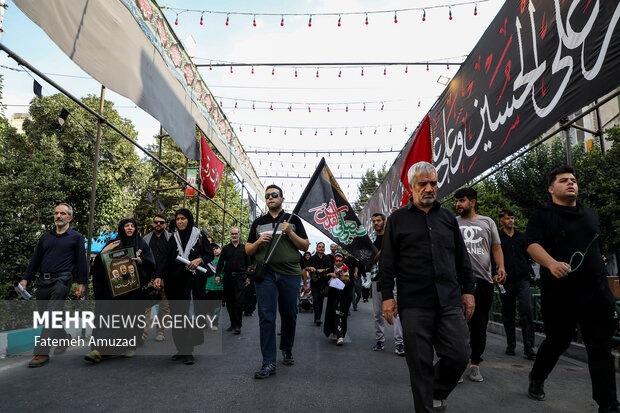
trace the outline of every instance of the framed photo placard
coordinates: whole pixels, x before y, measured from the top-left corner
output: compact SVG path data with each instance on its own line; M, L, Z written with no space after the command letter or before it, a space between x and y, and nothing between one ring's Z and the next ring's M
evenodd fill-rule
M109 282L113 296L116 297L122 295L140 288L140 284L136 263L131 259L135 257L134 247L129 247L110 251L101 254L107 273Z

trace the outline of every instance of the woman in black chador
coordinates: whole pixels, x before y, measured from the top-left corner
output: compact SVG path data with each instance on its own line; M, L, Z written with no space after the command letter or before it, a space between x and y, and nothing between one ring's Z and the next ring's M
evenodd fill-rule
M344 344L344 338L346 334L347 328L348 311L351 303L353 283L349 275L348 267L344 263L344 256L340 253L334 254L334 270L327 275L333 279L338 279L344 284L344 288L341 290L331 286L328 289L328 299L325 316L324 327L324 334L336 341L336 345L340 346Z
M95 306L96 320L100 320L100 316L106 316L118 315L135 317L134 328L98 327L93 330L93 338L98 339L139 339L142 330L138 322L137 316L145 312L140 300L142 292L140 288L115 297L112 292L106 268L101 256L102 253L132 247L136 258L132 258L132 264L122 269L126 271L122 274L118 274L121 279L128 279L131 273L137 271L141 287L145 286L150 282L155 266L154 256L149 246L138 234L136 222L133 218L125 218L119 222L117 238L109 241L95 259L92 271L93 277L93 291L96 302ZM87 361L98 363L105 356L121 354L125 357L133 357L135 349L134 345L126 347L117 346L91 345L91 352L84 357Z
M171 315L176 318L183 318L183 316L190 316L190 302L193 302L193 313L197 315L206 313L205 298L206 275L195 269L199 266L206 268L207 264L213 260L214 255L207 237L195 227L192 213L187 209L178 209L175 214L175 225L177 229L169 239L166 263L162 269L157 269L157 277L154 283L156 289L160 287L162 277L165 292L170 304ZM194 346L202 344L204 340L203 330L196 327L192 328L186 326L185 328L173 328L172 333L177 352L172 358L189 365L194 363L193 351ZM176 260L177 255L189 261L189 264L184 264Z

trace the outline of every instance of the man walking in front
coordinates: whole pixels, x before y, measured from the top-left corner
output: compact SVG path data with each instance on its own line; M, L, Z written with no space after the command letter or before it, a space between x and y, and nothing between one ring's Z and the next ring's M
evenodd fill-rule
M395 316L400 314L405 346L405 356L409 370L416 413L445 411L445 400L456 385L467 364L469 352L466 320L474 313L474 281L467 252L455 218L451 212L441 207L437 199L437 172L433 165L426 162L418 162L407 171L412 197L407 205L393 212L387 222L381 250L379 288L383 298L383 311L387 322L392 324ZM398 296L398 306L394 298L394 285L396 281ZM435 352L439 361L433 366Z
M500 284L505 282L506 275L501 243L495 222L489 217L476 214L477 192L472 188L461 188L455 192L457 219L469 256L475 280L475 295L476 309L472 317L469 321L471 354L470 370L468 376L471 381L478 382L483 381L479 366L483 359L482 355L486 346L486 333L488 321L488 315L493 301L494 281ZM491 253L498 268L496 276L492 276L492 268Z
M283 353L283 365L294 365L294 358L292 352L295 335L297 308L301 278L301 267L299 261L299 250L307 251L310 244L300 217L283 212L282 204L284 200L282 189L275 185L269 185L264 192L268 213L256 219L252 224L245 249L248 255L254 255L258 261L265 262L268 255L273 250L266 267L264 280L255 284L258 306L262 360L262 367L253 375L257 379L267 378L276 373L276 312L279 308L281 323L281 333L280 348ZM274 240L269 244L276 229Z
M77 294L81 297L86 295L87 275L87 261L83 235L70 228L70 223L73 219L73 209L69 204L61 203L54 209L54 220L55 228L42 235L20 283L24 290L36 273L36 298L39 302L37 311L61 311L70 292L75 274L78 282ZM42 343L47 343L52 339L66 339L68 335L64 329L43 328L40 339L34 350L34 358L29 362L29 367L40 367L49 362L49 356L50 346ZM67 345L58 345L54 351L55 355L63 353L66 349Z
M371 269L372 298L373 304L374 318L375 336L376 342L371 349L374 351L382 351L385 347L385 337L384 333L385 327L384 318L382 309L383 299L380 291L378 291L379 267L379 261L381 254L382 244L385 231L385 215L377 212L372 215L372 224L375 231L375 237L374 244L378 251L373 260L373 265ZM395 354L401 356L405 355L401 322L400 316L396 315L393 320L395 345L394 350ZM396 298L396 286L393 293Z
M247 269L250 264L250 260L246 252L245 245L240 242L240 231L239 227L232 227L230 230L230 236L231 242L223 247L221 253L215 272L216 275L224 274L223 282L224 290L224 297L230 320L230 325L227 331L232 332L237 335L241 333L243 308L244 304L245 288L249 282L247 279Z
M501 245L504 257L507 276L505 286L505 293L499 295L502 302L502 318L505 330L507 342L506 355L515 355L516 340L515 325L515 313L517 299L519 303L519 316L522 332L525 358L533 360L537 357L534 348L535 335L530 302L530 279L536 277L529 262L527 251L526 235L514 228L514 214L511 210L505 209L500 212L499 218L502 229L500 233Z
M152 226L153 230L144 236L144 240L150 247L153 253L155 260L155 273L165 265L168 243L171 234L166 229L167 223L165 214L156 214L153 219ZM165 316L170 314L170 309L168 301L165 295L165 289L161 289L162 300L158 304L159 309L158 316L160 320ZM152 306L145 309L145 326L142 337L142 342L147 339L151 323L150 320ZM165 329L163 325L158 325L155 341L165 341Z
M549 173L548 190L553 200L532 213L529 218L526 233L529 246L527 250L534 260L540 264L542 308L546 337L539 348L537 357L529 376L528 396L536 400L545 400L544 382L553 369L559 357L569 346L577 325L579 325L588 355L588 364L592 385L592 397L599 406L599 413L620 412L616 391L616 376L611 348L616 326L614 300L607 281L602 257L600 236L601 230L597 213L577 202L578 187L573 168L569 166L560 166Z

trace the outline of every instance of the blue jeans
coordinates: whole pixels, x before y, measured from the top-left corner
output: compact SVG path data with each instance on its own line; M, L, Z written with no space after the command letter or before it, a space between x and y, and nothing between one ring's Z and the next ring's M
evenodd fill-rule
M280 350L291 351L294 343L300 282L301 275L292 276L279 274L267 269L264 281L255 284L258 309L260 333L260 342L263 364L275 364L277 355L276 342L276 311L279 307L281 322L281 329Z

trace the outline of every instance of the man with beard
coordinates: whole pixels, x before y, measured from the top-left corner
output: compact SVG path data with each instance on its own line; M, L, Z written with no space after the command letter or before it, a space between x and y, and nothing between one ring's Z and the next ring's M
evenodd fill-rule
M467 364L469 349L467 344L468 334L466 320L470 318L474 309L474 282L468 255L454 215L446 209L441 207L437 199L437 173L434 166L426 162L417 162L408 171L409 188L413 196L407 205L393 212L386 225L381 252L378 288L383 298L383 312L387 322L392 324L395 316L400 314L404 336L405 356L409 370L415 409L418 413L444 411L446 399L456 385ZM397 283L398 305L394 299L394 283ZM438 361L433 364L436 353Z
M373 303L374 319L375 335L376 343L372 348L373 351L382 351L385 346L385 337L384 333L385 327L384 318L382 310L383 300L381 293L378 289L379 270L379 262L385 229L385 215L377 212L372 215L372 224L375 231L375 237L374 244L378 251L373 260L374 263L371 269L372 297ZM397 355L401 356L405 355L400 317L396 315L393 320L395 345L394 350ZM396 298L396 287L392 293Z
M155 258L156 268L162 268L165 264L168 241L171 235L166 229L167 223L165 214L156 214L153 219L152 226L153 230L144 236L144 240L150 247ZM161 290L162 298L159 304L158 318L161 319L170 313L170 308L164 290ZM143 342L147 338L150 327L151 306L145 309L146 323L142 337ZM161 324L157 329L155 341L165 341L165 329Z
M81 297L86 295L87 273L87 262L83 236L69 227L73 217L73 209L69 204L61 203L54 209L54 220L55 228L43 234L39 240L30 262L20 282L21 286L25 289L28 283L37 272L36 282L36 299L40 300L38 312L63 310L64 302L70 293L74 275L77 276L78 286L77 294ZM49 362L50 346L38 344L34 350L34 358L29 362L29 367L40 367ZM46 343L53 339L64 339L68 336L64 328L56 329L44 328L41 333L41 339L38 343ZM66 352L67 345L60 345L55 348L54 355Z
M245 289L249 281L247 278L247 269L250 264L250 259L245 251L245 244L240 243L240 231L239 227L232 227L230 230L230 236L231 242L223 247L221 253L215 273L217 275L224 273L224 296L230 320L230 325L227 331L232 332L237 335L241 333L242 321L242 315L244 304Z
M325 254L325 245L323 242L319 242L316 247L316 252L311 258L306 269L310 276L310 283L313 300L314 320L316 326L320 326L322 324L321 320L324 300L325 297L321 294L321 289L329 279L327 275L333 268L333 261L329 256Z
M455 192L457 219L469 256L475 278L475 295L476 308L472 317L469 321L471 354L470 370L468 376L471 381L482 383L483 379L479 367L486 344L486 333L488 321L488 316L493 300L494 283L503 284L506 278L502 248L496 224L491 218L476 214L477 192L472 188L461 188ZM497 274L493 276L491 253L497 268Z
M253 375L257 379L265 379L276 373L276 312L279 307L281 323L281 333L280 348L283 353L283 365L294 365L292 350L295 336L297 309L301 279L301 267L299 261L299 251L307 251L310 243L300 217L285 213L282 206L284 200L282 189L275 185L269 185L265 191L265 196L268 212L255 220L252 224L245 249L248 255L255 255L257 261L264 263L269 253L272 253L266 267L263 280L255 284L258 307L262 361L262 367ZM273 243L269 242L274 237Z
M578 187L573 168L569 166L561 166L550 172L548 180L548 190L551 195L552 201L531 213L527 226L528 252L540 265L542 308L546 337L539 349L537 357L529 376L528 396L536 400L545 400L544 382L553 369L559 357L569 346L577 325L579 325L588 355L588 364L592 385L592 396L599 406L598 413L619 412L620 408L616 394L616 377L612 349L612 339L616 328L614 305L615 301L609 289L602 257L600 236L601 230L598 214L577 201Z

